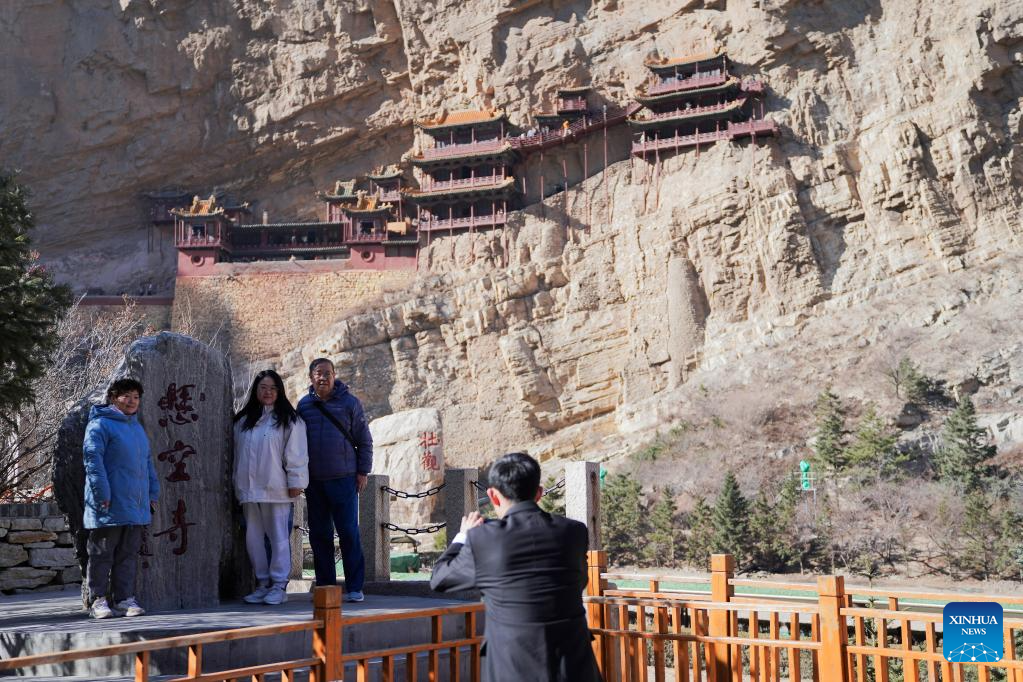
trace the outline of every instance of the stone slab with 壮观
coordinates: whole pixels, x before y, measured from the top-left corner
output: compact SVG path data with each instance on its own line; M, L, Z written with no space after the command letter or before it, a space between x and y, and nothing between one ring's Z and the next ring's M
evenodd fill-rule
M420 408L395 413L374 420L369 424L374 443L374 461L373 472L389 475L389 486L397 490L413 493L424 492L444 482L444 464L441 420L439 410L432 408ZM441 495L432 495L427 497L402 499L392 502L390 516L392 522L405 527L422 525L439 520Z
M241 536L240 515L232 493L232 410L230 366L225 354L185 335L164 332L134 342L112 378L131 377L141 382L145 389L138 417L148 436L151 455L161 486L156 512L144 536L135 595L149 611L207 607L247 591L252 579ZM68 516L77 541L79 562L84 572L86 565L82 519L84 480L82 444L89 406L102 401L102 389L75 407L63 423L54 460L54 487L59 505Z

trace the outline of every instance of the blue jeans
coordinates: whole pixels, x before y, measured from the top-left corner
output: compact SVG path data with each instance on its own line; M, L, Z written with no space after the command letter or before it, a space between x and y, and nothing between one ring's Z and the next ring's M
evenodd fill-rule
M316 586L335 585L337 581L334 553L334 540L335 526L338 533L345 579L346 592L363 591L365 565L358 525L358 496L355 475L327 480L312 480L305 492L308 514L310 544L313 554Z

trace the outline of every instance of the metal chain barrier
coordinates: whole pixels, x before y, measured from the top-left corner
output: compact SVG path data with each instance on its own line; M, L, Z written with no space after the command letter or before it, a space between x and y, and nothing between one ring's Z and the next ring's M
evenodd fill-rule
M567 479L563 478L552 487L543 491L543 496L546 496L556 491L564 488L566 484L566 480Z
M478 499L478 504L489 504L489 499L486 495L487 488L477 481L472 481L471 486L484 495ZM543 496L546 496L564 488L566 484L566 480L563 477L560 481L550 488L544 490Z
M423 528L404 528L388 522L385 522L380 525L389 530L403 533L411 536L421 534L435 533L442 529L447 525L444 522L427 526Z
M423 492L411 493L404 491L397 490L388 486L382 486L383 490L391 495L400 499L418 499L427 497L438 494L446 485L446 483L442 483Z

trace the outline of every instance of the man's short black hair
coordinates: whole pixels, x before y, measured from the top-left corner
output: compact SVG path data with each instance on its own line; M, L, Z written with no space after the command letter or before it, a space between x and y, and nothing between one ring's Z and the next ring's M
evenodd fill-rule
M311 376L316 367L321 364L326 363L330 365L332 371L336 373L336 369L334 363L329 358L322 357L314 359L310 364L309 369L309 373Z
M141 383L135 379L126 378L115 380L109 387L106 394L106 400L109 405L112 401L117 397L133 391L137 392L141 398L143 394L143 387Z
M488 478L489 485L497 490L511 502L530 501L534 500L540 485L541 473L540 464L533 458L524 452L514 452L501 456L490 468Z

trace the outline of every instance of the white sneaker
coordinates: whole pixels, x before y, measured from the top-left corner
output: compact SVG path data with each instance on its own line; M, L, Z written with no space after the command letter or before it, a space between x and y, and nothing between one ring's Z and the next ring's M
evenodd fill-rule
M264 599L270 591L269 586L259 586L250 594L243 597L243 601L250 604L259 604L264 603Z
M145 615L145 610L139 605L134 597L130 597L115 604L113 608L117 611L121 613L126 617L135 617Z
M345 593L345 602L363 602L365 598L362 591L353 591Z
M103 619L115 616L115 614L108 604L107 597L99 597L94 600L90 609L90 617L97 619Z
M287 595L285 586L275 585L269 589L262 602L269 605L278 605L287 602Z

